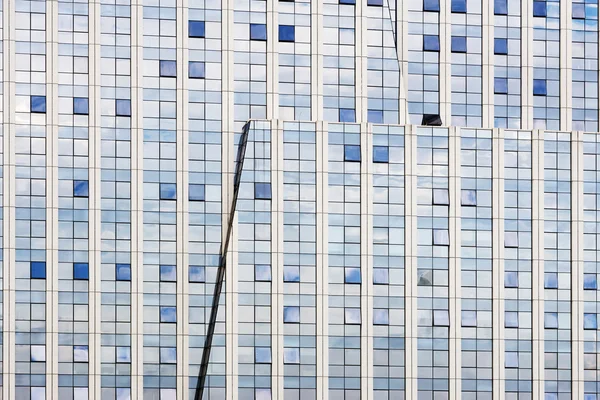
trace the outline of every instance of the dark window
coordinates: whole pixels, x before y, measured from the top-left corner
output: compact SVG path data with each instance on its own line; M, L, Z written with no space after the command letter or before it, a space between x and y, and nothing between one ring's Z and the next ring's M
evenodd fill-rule
M575 19L585 19L586 17L585 8L585 4L581 3L573 3L572 6L572 18Z
M339 118L340 122L355 122L355 110L353 109L346 109L343 108L339 109Z
M176 77L176 61L168 60L160 60L159 63L159 69L160 77Z
M452 0L451 7L451 12L456 13L466 13L466 0Z
M159 197L160 195L160 200L176 200L176 184L172 183L160 183L160 188L159 190L160 192Z
M597 314L593 313L584 313L584 329L587 330L591 329L592 330L596 330L597 328Z
M544 288L551 289L557 289L558 287L558 273L545 273L544 276Z
M45 113L46 111L46 97L44 96L31 96L30 99L30 111L33 113Z
M508 41L509 40L500 38L501 39L494 39L494 54L500 55L504 55L508 54Z
M439 45L439 37L436 35L423 35L423 51L430 51L435 52L439 51L440 46Z
M368 110L368 122L375 123L383 123L383 111L381 110Z
M461 204L464 206L476 206L477 204L477 191L475 190L471 190L463 189L461 192Z
M423 11L438 12L440 11L439 0L424 0L423 3Z
M451 41L451 51L455 53L466 53L467 51L467 42L466 37L454 36L452 36Z
M296 306L284 306L283 309L283 317L284 323L299 323L300 321L300 307Z
M383 0L367 0L367 5L372 6L383 6Z
M533 4L533 16L536 17L546 17L546 2L544 1L534 1Z
M584 274L584 285L583 283L584 290L597 290L597 275L594 273L588 273Z
M508 9L507 0L494 0L494 14L497 15L508 15Z
M344 159L345 161L349 161L360 162L361 158L360 151L360 146L356 145L345 145L344 148Z
M115 102L115 110L116 116L131 116L131 104L130 100L122 99L117 99Z
M163 323L176 323L176 307L166 307L162 306L164 307L160 307L160 322Z
M345 283L353 284L356 283L361 283L361 272L360 268L345 268Z
M160 265L159 268L160 278L159 278L161 282L175 282L177 279L177 274L175 265Z
M505 288L518 288L518 273L515 271L506 271L505 273L504 284Z
M89 195L89 190L88 181L79 180L75 180L74 182L73 180L73 196L76 197L88 197Z
M131 279L131 268L130 264L116 264L116 280L119 281L130 281Z
M547 91L546 80L542 79L534 79L533 82L533 92L534 96L545 96L547 95Z
M196 21L190 20L188 25L189 35L190 38L204 38L205 36L205 22L203 21Z
M342 4L355 5L355 0L339 0L339 4Z
M205 267L203 266L190 266L188 272L189 282L196 283L200 283L205 282Z
M87 263L74 263L73 266L73 279L80 280L88 280L89 278L89 264Z
M389 162L389 148L386 146L373 146L373 162L378 163L385 163Z
M204 79L205 77L205 63L203 62L191 62L190 60L189 65L189 69L188 74L189 78Z
M44 262L31 262L30 265L30 275L31 279L45 279L46 277L46 263Z
M73 100L73 113L76 114L81 115L85 115L89 114L89 103L87 98L81 98L75 97Z
M204 201L205 199L205 185L201 184L190 184L189 187L189 200L192 201Z
M373 271L373 283L376 284L382 284L387 285L389 282L389 272L387 268L374 268Z
M265 41L267 40L267 31L266 24L250 24L250 40Z
M494 93L497 94L507 94L508 92L508 79L506 78L494 78Z
M269 265L255 265L255 281L263 282L267 282L271 281L271 266Z
M272 194L271 189L271 184L269 183L255 183L254 186L255 194L254 192L255 198L256 199L271 199Z
M295 27L291 25L279 25L279 41L282 42L294 42L295 40Z
M300 282L300 274L299 267L291 266L284 266L283 274L283 278L284 282Z

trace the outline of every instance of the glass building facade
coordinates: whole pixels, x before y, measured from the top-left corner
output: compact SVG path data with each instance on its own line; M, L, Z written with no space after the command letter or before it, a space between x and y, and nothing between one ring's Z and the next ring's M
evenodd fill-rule
M0 11L0 400L339 400L600 400L600 230L599 35L598 0L3 0ZM442 126L421 126L424 117L440 115ZM209 363L203 364L207 337L212 338Z

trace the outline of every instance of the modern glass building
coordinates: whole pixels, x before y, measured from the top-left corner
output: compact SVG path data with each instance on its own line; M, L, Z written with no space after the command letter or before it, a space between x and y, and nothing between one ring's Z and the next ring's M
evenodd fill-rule
M34 400L600 400L600 178L598 0L4 0L0 2L0 206L0 400ZM419 126L432 115L439 115L443 126Z

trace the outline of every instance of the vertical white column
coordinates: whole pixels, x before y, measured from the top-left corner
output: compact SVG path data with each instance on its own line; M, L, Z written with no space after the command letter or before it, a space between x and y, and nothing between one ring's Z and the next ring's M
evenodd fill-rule
M504 362L505 358L504 325L504 210L504 129L493 129L492 152L492 213L493 217L492 224L492 312L493 341L492 348L493 367L492 374L493 400L505 400L505 375Z
M367 10L366 1L360 0L355 3L355 95L355 114L357 123L367 122L368 93L367 90L367 63L368 59L367 50L367 42L368 38L367 31Z
M143 84L142 80L143 62L143 5L142 0L131 0L131 360L131 399L143 398L143 153Z
M461 248L461 142L460 128L450 126L449 131L449 198L450 202L449 211L449 234L450 238L449 255L449 318L450 322L449 335L449 375L450 399L461 399L461 364Z
M482 4L482 91L482 127L490 129L494 127L494 3L490 1L483 1Z
M2 399L9 399L14 398L15 378L15 258L15 194L15 156L14 142L15 128L14 124L15 108L14 96L15 92L14 72L15 58L15 48L14 44L15 28L12 23L15 19L14 5L13 1L4 1L3 6L2 24L3 28L3 60L3 101L2 105L3 143L3 195L2 199L3 213L3 300L2 305L3 309L2 356L3 367L2 372Z
M534 130L532 137L532 349L533 399L540 399L544 397L544 130Z
M316 224L317 229L316 236L317 273L316 280L316 309L317 331L316 341L317 361L317 388L316 399L328 400L328 377L329 373L328 366L329 359L328 354L329 350L328 345L328 233L328 128L327 122L317 121L316 126Z
M311 0L311 121L323 121L323 29L323 0Z
M372 125L363 122L360 127L361 131L360 138L361 160L360 183L361 201L360 206L361 214L360 245L361 287L361 374L361 400L373 399L373 275L373 246L372 242L373 228L373 193L372 186L373 182L372 173Z
M89 224L88 228L89 254L88 264L89 276L88 296L89 304L89 399L101 399L101 363L102 359L101 346L101 218L101 74L100 70L101 62L101 33L100 24L101 6L100 1L89 1L89 117L88 141L89 189Z
M521 1L521 128L529 130L533 129L533 40L533 1Z
M560 129L563 131L570 131L572 128L572 4L571 0L560 0L560 53L559 57L560 69Z
M583 187L584 166L583 161L583 132L575 131L571 136L571 217L571 305L571 339L572 345L571 349L572 359L572 399L577 400L583 398L584 392L584 381L583 344L584 340L583 323L584 301L583 285L584 259L582 242L584 244Z
M279 62L278 45L279 41L278 34L279 29L278 16L278 1L266 1L267 17L267 74L266 78L267 82L267 119L274 120L279 118L279 95L278 91L279 73ZM250 44L252 49L252 40Z
M408 124L405 128L405 357L406 385L405 398L410 399L417 399L418 395L417 379L418 375L418 363L417 338L418 334L417 323L418 318L417 311L417 265L417 203L416 199L417 177L417 145L416 128Z
M397 53L400 65L400 116L399 121L401 125L410 123L408 108L408 47L406 41L408 37L408 1L396 1L396 45Z
M56 78L58 71L58 2L46 2L46 9L46 361L46 398L50 400L58 398L58 317L57 313L58 305L58 271L56 267L58 260L58 133L58 82Z
M451 58L451 0L443 1L440 1L439 24L439 42L440 46L439 55L439 112L444 126L448 126L452 125L451 120L451 69L452 65Z

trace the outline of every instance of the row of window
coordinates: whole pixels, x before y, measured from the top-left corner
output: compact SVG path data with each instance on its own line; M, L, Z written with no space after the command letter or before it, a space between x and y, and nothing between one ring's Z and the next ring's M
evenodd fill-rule
M30 112L35 113L46 113L46 96L30 96ZM76 96L73 100L73 114L80 115L88 115L89 111L89 102L88 98L78 98ZM116 116L131 116L131 104L130 100L124 99L115 99L115 112ZM204 78L204 63L194 63L190 62L190 75L192 72L192 68L191 64L202 64L201 68L202 78ZM195 73L199 73L198 66L195 66Z
M533 79L533 96L547 96L547 81L544 79ZM509 78L494 78L494 94L508 94L509 90L508 91Z

